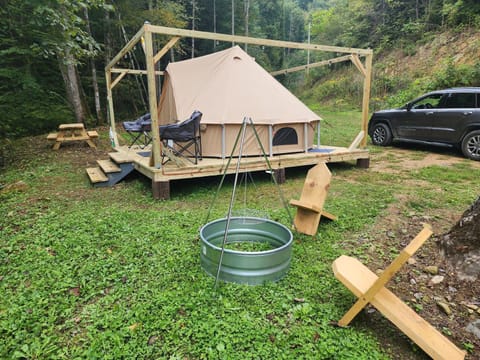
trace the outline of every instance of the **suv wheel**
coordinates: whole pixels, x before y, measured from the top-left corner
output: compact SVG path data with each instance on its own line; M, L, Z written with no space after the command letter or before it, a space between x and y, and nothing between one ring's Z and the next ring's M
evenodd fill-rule
M379 123L375 125L374 126L371 137L372 141L372 143L375 145L383 146L387 146L391 144L392 140L392 135L389 126L383 123Z
M469 133L465 136L462 142L462 153L463 153L465 157L470 158L470 159L480 161L480 130L476 130Z

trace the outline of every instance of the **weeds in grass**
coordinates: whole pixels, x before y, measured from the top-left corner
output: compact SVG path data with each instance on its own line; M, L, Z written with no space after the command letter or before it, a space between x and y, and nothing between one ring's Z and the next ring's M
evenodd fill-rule
M0 292L0 358L98 358L107 359L130 358L261 359L268 358L291 359L388 359L369 330L358 325L343 329L331 326L351 305L355 298L332 276L331 262L349 247L350 251L366 257L372 245L367 236L361 237L395 199L394 193L407 193L411 198L408 206L416 211L427 211L430 206L454 205L459 208L471 202L475 194L470 168L465 163L447 169L432 167L397 175L366 172L343 165L331 165L334 175L326 205L327 210L339 216L336 222L322 221L317 238L296 234L290 271L281 281L256 287L224 283L213 293L213 279L203 272L200 265L198 231L204 222L217 182L210 179L178 182L172 189L172 200L153 201L148 182L135 179L108 189L93 189L87 186L83 172L72 167L67 160L47 154L41 160L24 161L19 168L8 168L1 175L1 183L25 182L28 186L20 191L0 192ZM257 181L251 206L260 208L272 219L289 226L289 218L279 202L277 191L265 176ZM306 174L302 173L290 176L282 187L287 198L298 197ZM342 134L348 144L358 131L347 124L346 114ZM224 205L228 202L232 185L227 182L217 200ZM403 184L402 180L412 179L426 182L422 189ZM225 209L220 206L212 214L212 218L225 216ZM334 135L326 132L325 137L334 140Z

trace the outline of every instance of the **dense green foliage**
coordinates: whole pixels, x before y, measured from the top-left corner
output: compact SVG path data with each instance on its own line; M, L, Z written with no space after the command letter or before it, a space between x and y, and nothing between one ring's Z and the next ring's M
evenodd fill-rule
M158 0L154 1L110 0L83 1L37 0L28 1L2 0L0 6L0 111L6 115L0 124L0 139L45 132L62 122L71 122L74 118L72 100L66 95L69 81L61 70L68 64L73 64L81 79L79 91L86 104L87 121L93 124L106 118L105 85L102 69L146 20L154 24L206 31L305 42L311 29L311 42L346 46L374 48L376 52L400 46L407 51L412 51L417 43L430 34L452 28L479 27L480 5L476 0L423 0L414 2L405 0L253 0L231 1ZM117 111L123 119L144 112L147 107L145 78L132 76L123 81L115 95ZM304 64L308 55L304 51L250 46L247 51L269 70ZM230 43L183 39L171 54L163 59L161 67L168 61L197 56L230 46ZM350 95L357 90L346 86L352 82L341 84L331 83L331 90L322 89L321 93L305 95L323 101L337 94L351 104L358 100ZM445 72L445 81L435 80L432 85L470 83L479 69L451 69L465 81L451 81L449 68ZM102 116L95 120L92 66L97 69ZM140 45L125 58L125 65L131 67L144 67L144 56ZM325 69L312 71L307 83L308 88L326 73ZM288 84L297 84L303 75L296 74L280 80ZM158 49L167 40L159 36L155 44ZM312 54L312 61L327 55ZM390 84L396 79L380 79Z

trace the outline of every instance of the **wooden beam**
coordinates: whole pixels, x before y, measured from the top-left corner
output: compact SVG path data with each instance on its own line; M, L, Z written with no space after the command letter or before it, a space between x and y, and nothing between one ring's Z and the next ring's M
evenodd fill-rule
M153 57L155 65L178 41L180 38L181 37L173 37L158 53Z
M365 133L362 129L356 137L351 144L348 149L348 151L352 151L358 148L358 146L363 139L365 135Z
M116 68L115 68L112 68L110 69L111 73L117 73L136 74L142 74L146 75L147 74L147 70L135 69ZM162 75L165 73L162 71L155 71L155 75Z
M269 73L273 76L275 76L281 74L285 74L293 72L305 70L306 69L319 67L350 60L351 59L351 55L346 55L341 57L340 57L322 61L309 64L276 71Z
M111 88L113 89L126 74L127 76L127 72L123 72L121 73L115 78L111 84Z
M151 129L152 135L152 155L153 165L156 169L161 167L161 148L159 131L157 101L158 103L156 80L154 72L155 70L155 66L153 58L153 43L152 34L148 29L149 25L144 25L145 29L145 53L146 57L147 79L148 84L149 106L152 123Z
M365 78L366 76L366 70L356 53L351 55L351 60L352 62L363 75Z
M121 58L123 58L126 53L132 49L144 34L145 30L145 24L120 51L107 65L105 69L108 70L114 66Z
M173 28L147 24L144 25L145 31L150 31L154 33L175 36L197 38L229 42L250 44L254 45L278 47L297 49L343 53L351 53L367 55L374 52L370 49L349 48L343 47L333 46L313 44L284 41L267 39L255 38L250 37L224 34L199 31Z
M362 141L360 145L362 148L366 146L367 138L366 134L368 129L369 111L369 105L371 85L372 70L373 54L371 53L366 56L365 61L365 72L363 93L362 110L362 119L361 130L363 130L365 134Z
M113 102L112 91L113 86L112 85L112 79L110 70L107 69L105 72L106 83L107 91L108 113L110 121L110 135L114 138L110 141L113 141L112 147L118 147L119 143L118 138L116 132L115 119Z

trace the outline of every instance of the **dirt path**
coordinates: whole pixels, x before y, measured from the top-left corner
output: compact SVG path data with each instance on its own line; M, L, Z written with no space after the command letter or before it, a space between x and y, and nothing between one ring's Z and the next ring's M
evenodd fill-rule
M371 243L376 245L371 250L369 267L374 271L385 268L389 262L377 254L387 254L400 243L403 247L419 232L421 222L427 222L433 225L434 234L409 262L389 284L389 288L399 297L413 308L428 322L460 346L473 347L475 351L467 355L466 359L480 359L480 339L466 329L480 317L480 282L459 282L449 270L440 254L436 242L439 236L449 230L459 219L462 214L445 209L429 209L428 215L413 211L407 205L411 199L409 194L396 194L396 200L385 211L386 215L380 218L372 228ZM455 164L465 163L480 171L480 162L475 162L464 159L458 152L450 149L436 149L432 152L425 153L422 147L403 146L386 148L379 152L373 148L370 171L395 174L399 174L403 171L420 169L430 166L450 167ZM365 319L379 337L383 346L389 351L393 359L426 359L430 358L421 351L404 335L371 307ZM444 278L441 282L435 284L431 281L435 276ZM420 185L417 181L411 183L412 187ZM441 304L446 304L448 309L443 308Z

